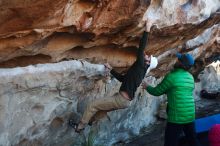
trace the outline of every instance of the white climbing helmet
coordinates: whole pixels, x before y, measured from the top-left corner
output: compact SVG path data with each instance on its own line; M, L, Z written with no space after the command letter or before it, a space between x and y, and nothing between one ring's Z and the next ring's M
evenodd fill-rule
M151 55L151 59L149 69L148 67L147 72L148 74L150 70L156 68L158 64L158 62L157 58Z

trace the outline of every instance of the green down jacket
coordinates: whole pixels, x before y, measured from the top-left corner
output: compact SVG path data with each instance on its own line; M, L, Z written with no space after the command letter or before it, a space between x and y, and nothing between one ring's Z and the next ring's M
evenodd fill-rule
M193 122L195 118L195 104L193 96L194 84L194 80L192 75L188 72L183 69L177 68L172 71L168 74L166 75L162 82L155 87L148 86L146 90L151 94L155 96L159 96L163 94L167 94L168 102L168 122L181 124Z

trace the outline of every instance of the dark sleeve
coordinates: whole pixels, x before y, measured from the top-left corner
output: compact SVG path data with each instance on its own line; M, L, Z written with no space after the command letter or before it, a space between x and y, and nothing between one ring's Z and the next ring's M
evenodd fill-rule
M139 64L144 65L144 49L145 49L148 37L148 32L144 31L144 32L141 39L139 43L139 47L137 52L137 56L136 60Z
M110 72L118 81L123 82L124 78L124 75L122 75L114 70L113 68Z

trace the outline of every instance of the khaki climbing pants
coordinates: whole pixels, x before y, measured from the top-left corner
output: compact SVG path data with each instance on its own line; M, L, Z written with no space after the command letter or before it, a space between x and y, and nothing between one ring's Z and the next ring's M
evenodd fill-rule
M101 111L111 111L119 109L123 109L129 107L130 103L130 101L126 99L121 95L118 93L116 96L107 98L103 98L97 99L90 103L88 105L82 117L81 122L84 124L88 124L90 120L96 113L96 112Z

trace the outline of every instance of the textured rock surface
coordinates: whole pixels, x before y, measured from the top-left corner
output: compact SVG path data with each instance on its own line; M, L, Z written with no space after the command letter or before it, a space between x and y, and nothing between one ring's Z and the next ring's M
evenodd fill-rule
M39 1L29 0L16 1L14 0L0 0L0 44L0 66L5 67L25 66L29 64L52 62L56 62L68 59L87 59L93 62L110 62L113 66L120 67L125 67L130 65L134 60L134 56L140 35L143 30L143 22L142 18L147 19L148 23L152 22L157 24L160 30L154 29L149 39L149 43L147 51L152 54L159 55L166 51L176 47L188 40L196 37L209 27L219 23L220 19L219 14L213 14L220 8L220 4L219 0L213 0L209 1L203 0L183 0L179 1L173 0L139 0L141 1L133 0L94 1L82 0L37 0ZM219 34L219 24L216 29L211 31L214 35L212 39L200 47L208 48L211 52L216 52L220 44L214 40Z
M0 80L0 120L0 145L4 146L17 145L21 146L26 145L69 145L72 143L76 144L82 142L83 137L76 134L73 129L67 126L67 122L68 118L73 117L77 119L83 111L87 103L95 98L110 97L110 98L118 91L119 85L114 78L107 82L103 76L104 72L104 65L96 65L85 62L75 61L69 61L56 64L49 64L10 69L0 69L0 77L5 80ZM96 134L96 139L98 143L109 145L109 144L126 139L133 135L137 135L140 129L149 124L155 121L154 113L156 112L161 99L159 98L146 97L146 94L141 94L144 96L140 96L140 91L138 91L136 100L133 101L132 105L129 109L116 111L109 113L110 122L106 117L97 124L93 126L98 131ZM89 127L85 130L85 134L89 134Z

